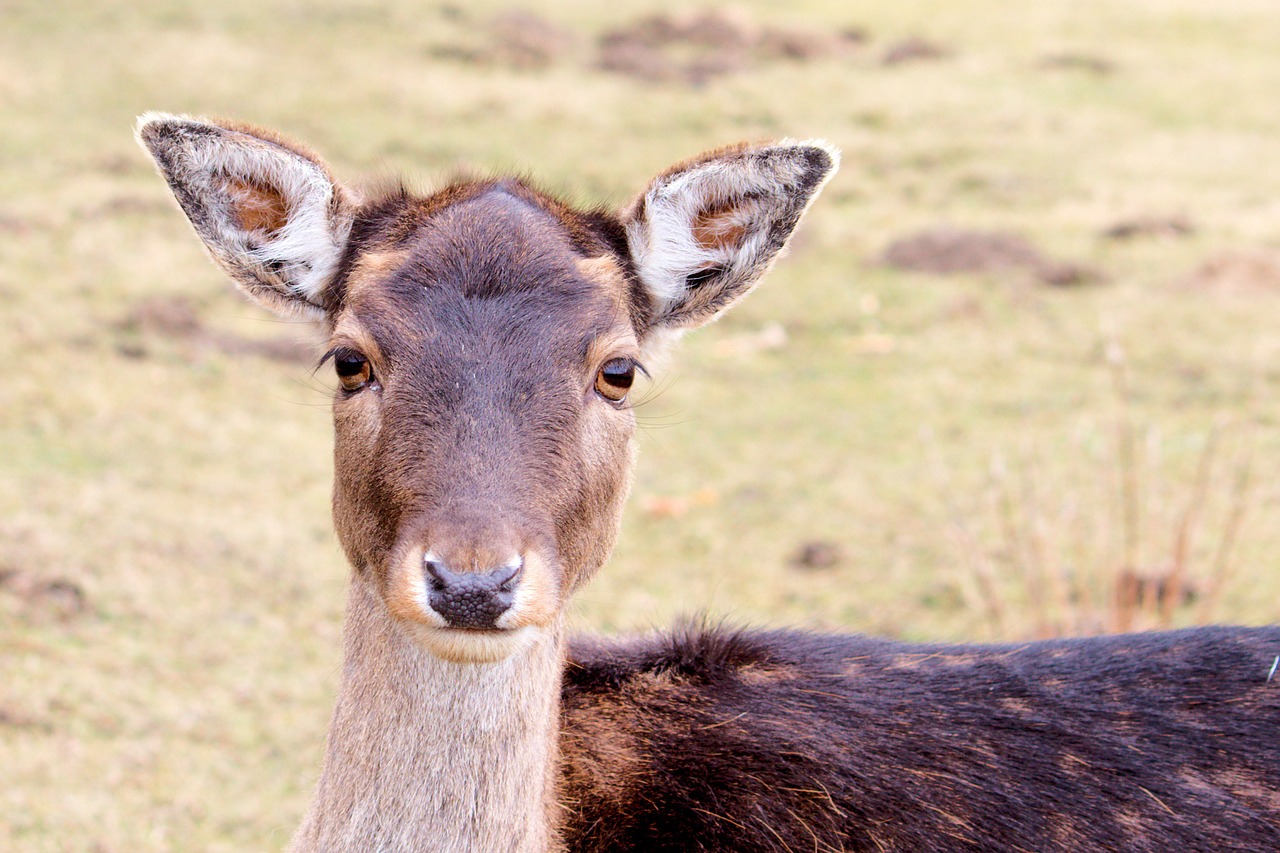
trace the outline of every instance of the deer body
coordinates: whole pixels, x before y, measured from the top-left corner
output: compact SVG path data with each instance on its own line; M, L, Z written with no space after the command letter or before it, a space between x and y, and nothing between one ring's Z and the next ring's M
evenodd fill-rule
M1280 717L1280 689L1266 678L1280 646L1280 628L1215 628L1002 646L915 645L858 637L695 628L648 640L612 645L593 643L571 651L564 692L561 799L571 811L564 825L569 849L576 851L894 851L1129 851L1145 853L1280 850L1280 743L1266 734Z
M605 851L1280 850L1280 684L1266 680L1280 641L1277 629L1223 629L1011 647L916 647L859 638L700 629L618 644L578 640L566 654L563 624L566 601L603 565L615 541L634 461L634 417L626 401L635 376L674 336L712 320L755 287L836 165L836 153L818 142L724 148L671 168L621 212L575 210L515 179L461 181L425 198L398 191L360 201L310 151L263 130L171 116L146 116L137 132L211 254L249 297L279 312L312 317L324 326L336 375L334 523L353 570L347 617L344 672L317 792L292 845L296 851Z

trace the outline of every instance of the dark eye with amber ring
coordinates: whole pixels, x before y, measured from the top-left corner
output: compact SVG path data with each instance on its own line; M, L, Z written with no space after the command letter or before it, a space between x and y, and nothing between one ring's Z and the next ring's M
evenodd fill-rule
M600 367L595 380L595 390L601 397L614 404L621 404L625 401L634 382L637 369L643 370L635 361L629 358L622 357L609 360Z
M356 392L374 383L374 378L369 360L357 351L342 348L337 348L330 353L333 360L339 383L342 389L347 392Z

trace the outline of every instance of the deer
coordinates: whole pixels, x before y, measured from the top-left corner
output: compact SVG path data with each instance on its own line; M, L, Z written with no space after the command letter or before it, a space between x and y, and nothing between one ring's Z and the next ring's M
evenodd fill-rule
M741 142L671 166L619 210L577 208L515 176L459 178L426 195L395 187L362 194L341 184L313 151L277 133L234 122L147 113L135 132L210 255L248 298L283 316L311 318L327 337L321 360L335 371L333 521L351 570L344 628L343 669L318 781L290 850L554 853L621 851L1280 851L1280 628L1204 627L1165 632L989 645L914 644L855 635L733 627L696 619L648 636L614 638L568 636L566 604L603 566L614 547L637 455L632 387L685 331L708 324L751 292L783 251L801 218L839 164L836 149L819 141Z

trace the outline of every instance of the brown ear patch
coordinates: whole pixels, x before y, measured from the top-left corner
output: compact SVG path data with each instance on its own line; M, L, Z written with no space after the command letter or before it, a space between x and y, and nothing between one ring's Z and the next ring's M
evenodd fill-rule
M273 236L285 227L289 212L288 202L280 190L265 183L238 177L226 176L222 187L231 199L231 211L241 229L264 232L268 236Z
M730 202L705 209L696 216L692 224L692 234L700 247L710 250L731 249L741 245L749 235L754 205L738 202Z

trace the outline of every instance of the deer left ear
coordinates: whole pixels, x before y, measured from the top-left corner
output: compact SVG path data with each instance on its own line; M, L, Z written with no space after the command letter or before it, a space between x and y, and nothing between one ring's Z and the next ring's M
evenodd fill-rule
M810 203L838 166L839 152L822 141L783 142L765 146L744 145L717 151L676 167L659 176L622 215L633 264L655 307L649 330L694 328L708 323L754 288L784 247Z

